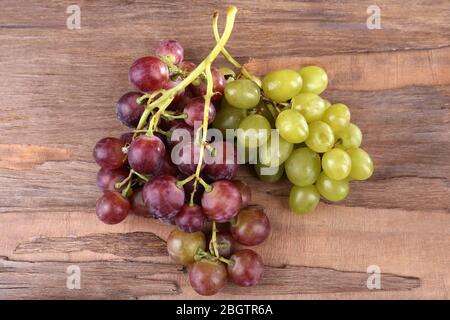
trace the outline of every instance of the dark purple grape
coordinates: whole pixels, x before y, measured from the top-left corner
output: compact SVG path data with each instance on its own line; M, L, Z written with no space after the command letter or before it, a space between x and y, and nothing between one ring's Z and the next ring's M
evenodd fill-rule
M211 181L222 180L224 179L229 180L233 179L236 176L238 168L237 157L237 151L235 146L233 143L222 141L216 141L209 145L214 149L214 152L212 153L208 151L205 152L205 166L203 172L207 179Z
M143 198L146 206L150 213L154 214L158 218L170 218L175 216L181 209L185 200L185 196L183 188L178 188L176 184L177 181L175 177L171 176L158 176L145 184L143 191Z
M133 132L128 132L121 134L119 138L127 144L131 144L131 143L133 139L133 134L134 136Z
M184 50L180 43L178 41L174 40L164 40L162 41L161 41L157 49L156 50L156 55L160 57L167 56L169 56L172 62L176 65L177 65L183 61L184 55Z
M189 232L189 233L203 230L205 224L207 220L206 216L203 214L203 210L200 206L195 204L192 206L185 204L177 215L175 219L175 223L181 230L185 232Z
M119 120L126 126L133 128L137 126L142 115L145 109L145 106L137 103L137 99L143 95L137 92L128 92L121 97L116 105L116 114Z
M218 68L212 68L211 71L213 79L213 90L214 94L211 99L214 103L220 101L223 95L226 84L226 80ZM202 80L199 85L191 84L190 87L195 97L202 97L206 95L207 88L206 81Z
M136 171L141 174L148 175L155 175L160 169L162 165L164 158L165 152L165 148L164 144L159 137L155 136L147 136L143 135L135 139L131 144L128 151L128 161L132 169Z
M189 202L191 194L194 190L194 179L193 179L188 182L183 185L183 186L185 193L186 201ZM199 204L204 191L204 187L199 183L197 183L196 191L194 195L194 203L195 203ZM178 177L179 182L180 181L185 179L189 176L181 174Z
M129 73L129 79L132 84L139 90L143 92L151 92L163 88L169 78L169 71L167 65L157 57L149 56L140 58L134 62L130 68Z
M216 240L218 247L219 255L223 257L228 258L231 256L233 249L234 245L233 243L233 239L229 232L224 231L220 231L216 233Z
M205 296L209 296L213 295L217 293L225 286L227 279L227 272L225 267L223 263L219 261L213 261L204 259L194 263L190 269L189 273L189 277L190 283L193 289L199 294Z
M257 253L252 250L248 249L243 249L234 253L230 258L232 264L227 267L229 277L232 282L240 286L246 287L256 285L262 277L264 267L263 262L261 258Z
M175 111L173 107L172 106L176 105L183 97L185 93L185 89L181 89L181 90L177 92L171 103L171 106L168 107L167 110L171 110ZM182 80L171 80L169 79L164 86L164 89L168 90L173 88L177 86L181 81Z
M107 224L115 224L119 223L125 219L129 213L130 205L129 201L125 198L118 192L106 192L96 201L96 213L99 219L103 222Z
M172 163L170 153L166 153L163 160L161 167L158 172L158 175L163 175L176 176L180 173L179 172L176 166Z
M113 170L102 168L98 171L96 178L96 183L101 192L110 191L119 191L115 188L115 184L122 181L129 176L129 170L123 167Z
M204 111L205 99L202 97L197 97L191 99L186 105L184 109L184 113L188 116L184 120L189 126L193 127L196 122L200 127L203 122ZM208 119L208 124L211 124L214 120L216 113L216 111L214 106L211 102L209 106Z
M248 246L252 246L257 245L261 243L266 240L269 235L271 230L271 226L269 220L267 216L262 208L252 207L248 207L241 210L235 218L231 221L230 230L232 237L238 242L244 245Z
M212 190L208 192L204 192L201 201L204 213L209 219L218 222L225 222L235 217L241 208L242 204L241 195L238 188L234 184L227 180L220 180L211 184Z
M196 171L199 159L200 147L199 145L193 142L187 143L182 142L175 147L179 147L178 153L172 151L172 160L177 166L179 171L184 174L188 176L192 174ZM204 166L204 162L202 162L202 169Z
M107 137L102 139L98 141L94 147L93 152L93 156L98 165L103 168L108 169L117 169L123 166L125 159L125 155L122 150L125 146L125 143L121 139L111 137Z
M131 207L131 213L132 213L139 216L150 216L150 214L146 206L145 205L143 198L143 189L141 188L138 188L134 189L129 199Z
M188 143L193 141L194 139L194 130L193 128L189 126L183 121L184 122L179 122L175 123L168 129L169 137L167 141L169 148L173 148L176 144L180 143Z
M233 183L239 188L242 198L242 206L243 208L247 207L251 200L251 190L248 184L240 180L232 180Z
M190 61L183 61L180 65L179 67L185 71L185 72L189 73L193 71L197 66L196 64Z
M196 232L190 233L184 232L176 228L170 234L167 241L167 249L170 257L177 263L181 264L186 265L190 264L194 262L194 258L197 253L199 249L205 250L206 244L206 240L204 234L201 232Z

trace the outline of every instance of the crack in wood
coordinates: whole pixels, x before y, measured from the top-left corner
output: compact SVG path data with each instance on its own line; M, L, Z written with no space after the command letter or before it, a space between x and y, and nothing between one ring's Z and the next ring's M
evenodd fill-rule
M44 237L40 237L28 242L20 243L13 252L17 254L47 253L50 252L63 253L84 251L85 250L100 253L109 253L121 257L130 257L134 258L141 257L167 256L166 242L153 233L147 232L133 232L131 233L117 233L95 234L77 237L56 237L50 238Z

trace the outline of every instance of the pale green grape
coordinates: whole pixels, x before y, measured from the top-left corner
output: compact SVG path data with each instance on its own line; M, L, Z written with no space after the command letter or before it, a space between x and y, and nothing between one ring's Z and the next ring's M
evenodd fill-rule
M240 122L246 117L248 111L241 109L235 108L229 105L226 99L222 99L220 111L217 114L212 125L215 128L219 129L225 137L226 129L231 129L236 130L239 126Z
M341 140L341 144L344 149L354 148L358 148L361 144L362 140L362 134L360 129L355 124L351 123L350 122L343 130L339 131L336 135L337 138Z
M313 151L308 148L300 148L294 150L286 161L285 164L285 168L286 174L289 180L294 184L300 186L306 186L311 185L315 182L321 171L321 164L319 155Z
M249 109L255 107L259 103L260 99L260 90L258 86L252 81L247 79L240 79L234 81L228 82L225 88L224 95L229 104L237 108L244 109Z
M317 121L321 119L326 109L326 105L324 100L319 96L313 93L300 93L291 99L292 108L299 111L305 118L308 123L313 121Z
M350 157L344 150L338 149L331 149L325 153L322 157L322 167L327 176L335 180L341 180L346 178L349 176L352 164Z
M317 206L320 200L320 195L315 186L313 185L302 187L294 185L291 189L289 197L289 203L290 209L294 212L298 214L305 214L310 212L314 210Z
M340 201L346 198L348 194L349 190L349 184L347 179L341 180L336 180L332 179L322 172L318 178L315 185L320 194L326 199L333 202Z
M347 106L341 103L339 103L331 106L326 110L323 116L322 121L326 122L332 129L334 133L336 133L344 129L350 122L351 115L349 110Z
M263 144L267 142L267 141L270 136L271 127L269 122L266 118L262 116L257 114L253 114L248 116L241 121L239 127L237 131L237 139L238 143L250 148L254 148Z
M266 166L278 166L285 162L290 155L293 149L294 145L288 142L278 135L272 134L267 143L262 145L259 150L259 159L260 163ZM279 139L277 141L275 137Z
M293 70L287 69L281 69L269 73L263 78L262 86L264 93L268 98L277 102L284 102L292 98L299 93L302 87L302 79L299 73Z
M360 148L354 148L346 150L351 159L352 167L349 175L350 179L357 180L365 180L371 177L374 170L374 166L373 162L371 158L367 152Z
M325 152L331 149L334 145L335 139L333 131L329 125L322 121L316 121L309 124L309 135L305 142L307 146L311 149L316 152L321 153Z
M313 66L307 66L299 70L299 74L300 74L303 80L303 84L301 92L306 92L310 93L321 94L326 88L328 84L328 77L325 71L321 68L317 66L311 65Z
M325 104L325 109L327 109L332 105L330 101L326 99L321 98L324 100Z
M258 177L261 181L270 183L274 183L280 180L283 175L284 171L284 166L282 165L275 167L268 167L258 163L253 167L255 167L255 171Z
M275 123L276 127L279 131L280 136L287 141L291 143L299 143L304 141L308 136L309 131L307 122L301 113L295 110L289 109L281 112L278 116Z

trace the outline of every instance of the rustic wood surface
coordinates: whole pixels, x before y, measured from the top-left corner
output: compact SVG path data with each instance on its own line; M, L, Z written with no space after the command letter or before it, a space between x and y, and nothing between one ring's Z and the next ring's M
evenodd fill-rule
M289 213L287 206L288 182L269 185L257 181L247 169L241 170L240 176L251 184L254 196L252 203L265 206L273 226L272 236L256 249L264 259L267 271L260 286L244 289L229 285L216 298L234 299L261 298L286 299L392 299L448 299L450 290L450 53L449 1L376 1L381 9L381 30L366 29L367 8L373 1L232 1L239 9L235 30L228 47L231 52L258 75L276 68L316 63L325 67L331 77L326 97L350 105L353 120L361 127L364 135L363 147L373 155L376 173L368 182L352 183L349 199L337 204L321 203L315 213L301 218ZM204 57L213 45L209 16L215 9L224 12L227 3L221 1L193 1L188 5L182 1L75 1L81 8L81 30L66 30L67 1L43 1L3 0L0 17L0 298L91 299L172 299L199 298L188 285L185 269L172 263L165 252L165 239L172 228L158 224L154 220L132 216L119 225L107 226L98 221L93 210L99 193L95 185L96 166L91 155L92 147L100 137L122 133L124 129L115 118L113 106L120 95L130 89L127 77L128 67L136 58L150 53L161 38L176 38L185 44L187 58L196 61ZM366 286L368 265L378 265L381 270L381 290L369 290ZM67 269L72 264L81 268L81 290L66 289Z

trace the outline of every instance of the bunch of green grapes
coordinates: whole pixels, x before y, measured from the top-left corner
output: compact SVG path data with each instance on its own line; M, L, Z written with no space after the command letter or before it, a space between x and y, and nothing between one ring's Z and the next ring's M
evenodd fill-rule
M230 129L238 129L237 142L243 144L249 154L252 148L258 148L256 160L248 157L247 161L254 162L255 172L261 180L267 182L275 182L281 179L284 173L293 185L290 192L289 203L291 210L298 214L305 214L314 210L322 197L327 200L335 202L345 199L349 192L349 182L353 180L367 180L373 173L374 167L372 159L367 152L360 148L362 140L362 133L358 126L351 122L351 115L348 107L341 103L332 104L320 96L328 86L328 77L325 71L317 66L307 66L299 70L283 69L271 72L264 77L261 83L247 79L229 80L226 86L221 109L216 118L214 125L221 130ZM271 129L277 129L279 142L275 151L271 143ZM248 141L256 141L256 146L249 146Z

